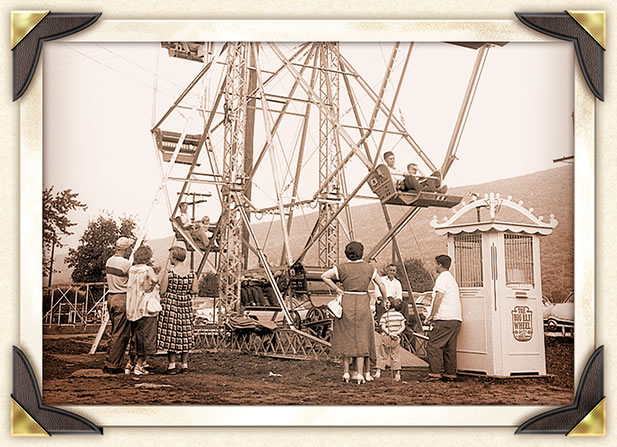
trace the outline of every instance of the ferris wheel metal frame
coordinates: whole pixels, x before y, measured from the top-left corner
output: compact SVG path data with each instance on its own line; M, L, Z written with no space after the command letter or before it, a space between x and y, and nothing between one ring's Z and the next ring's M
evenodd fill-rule
M255 256L273 288L287 325L296 330L287 299L277 285L275 266L268 258L252 227L251 217L270 213L278 218L283 242L280 264L288 268L301 260L317 245L319 266L328 268L338 262L341 227L349 240L355 237L350 205L374 173L382 154L387 136L394 135L409 146L431 171L439 171L443 179L452 166L471 107L491 43L472 44L477 54L444 160L438 168L420 147L395 112L415 44L394 43L377 92L362 76L333 42L309 42L300 44L285 53L277 43L244 43L224 43L216 53L214 44L167 45L170 55L203 63L203 67L151 129L162 183L159 192L165 194L174 231L193 250L202 254L197 271L198 277L205 267L213 247L199 248L187 230L174 219L182 202L192 187L205 185L215 188L221 205L221 215L213 232L213 240L217 241L218 257L210 266L216 270L219 282L218 315L239 309L242 276L247 267L249 253ZM307 149L312 112L318 111L318 186L313 196L303 199L298 197ZM420 210L420 206L409 206L400 218L393 223L386 202L381 204L387 226L385 234L364 256L373 261L390 242L397 260L405 266L395 238ZM293 232L294 210L304 204L318 207L318 217L301 252L293 254L289 235ZM285 118L291 116L300 120L295 167L277 140ZM271 171L268 182L274 186L275 204L259 208L252 201L253 188L259 186L260 170L267 156ZM172 114L182 110L202 116L203 125L199 134L189 135L188 118L182 132L165 131L162 127ZM211 102L205 103L202 82L218 65L224 66ZM366 168L366 175L353 185L348 184L347 166L356 159ZM254 132L257 112L264 127L265 140L255 159ZM280 171L281 158L285 158L292 180L285 188L291 188L291 196L285 199ZM283 73L293 81L286 94L268 89ZM173 206L166 186L169 181L181 182L182 186ZM342 96L353 118L351 123L342 121L340 106ZM265 67L260 58L267 51L277 68ZM217 154L213 135L222 133L222 154ZM192 104L186 98L199 89L200 105ZM369 104L370 118L366 119L365 106L361 105L358 90ZM411 292L409 276L403 266L403 284ZM172 175L175 166L183 165L183 175ZM301 104L300 112L292 110L292 103ZM202 163L208 166L206 172L200 172ZM390 95L385 95L389 85L393 87ZM412 298L411 303L416 314L415 302Z

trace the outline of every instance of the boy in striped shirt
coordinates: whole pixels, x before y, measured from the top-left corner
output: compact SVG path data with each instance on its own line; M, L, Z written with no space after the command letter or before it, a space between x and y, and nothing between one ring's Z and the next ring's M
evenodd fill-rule
M383 314L379 322L382 332L379 337L377 344L377 366L375 378L381 377L381 370L384 370L390 358L390 368L395 372L394 381L399 382L401 379L400 372L401 368L400 335L405 330L405 318L401 312L403 304L402 299L395 299L393 303L388 300L383 301L388 310Z

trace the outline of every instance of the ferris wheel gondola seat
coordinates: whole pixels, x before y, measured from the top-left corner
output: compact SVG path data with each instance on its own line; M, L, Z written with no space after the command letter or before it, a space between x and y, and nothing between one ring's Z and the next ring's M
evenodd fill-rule
M382 203L390 205L425 207L439 207L450 208L459 204L462 200L462 196L450 195L438 191L420 190L420 187L414 190L402 191L398 189L393 179L387 166L383 165L377 166L368 180L369 187L378 197ZM413 183L419 185L423 183L418 181ZM431 176L425 179L431 179Z
M166 131L157 128L153 130L157 146L162 155L165 162L170 162L172 159L177 145L181 137L181 133ZM175 162L177 163L192 165L194 159L201 140L202 135L196 134L186 134Z

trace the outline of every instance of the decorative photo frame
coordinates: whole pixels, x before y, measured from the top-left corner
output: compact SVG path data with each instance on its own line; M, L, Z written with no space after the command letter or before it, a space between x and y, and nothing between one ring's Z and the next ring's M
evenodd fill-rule
M549 38L530 30L514 19L501 21L438 22L406 21L277 21L276 37L271 34L271 21L200 21L187 24L180 21L130 23L123 21L108 21L92 13L59 33L54 25L52 35L36 25L45 25L45 20L63 20L62 14L44 14L28 33L14 43L15 78L14 99L18 99L21 113L21 223L22 238L21 271L32 271L34 265L41 266L40 236L32 239L31 234L40 234L42 181L39 174L42 170L42 75L35 70L42 40L63 37L73 42L160 40L184 41L205 40L229 41L298 40L323 40L324 35L334 41L548 41L554 37L564 38L563 25L553 26L555 20L567 22L577 30L567 38L576 42L581 71L575 65L575 209L575 252L575 293L583 299L576 305L575 378L580 378L571 417L564 416L568 409L555 409L545 416L558 415L558 422L542 422L541 407L491 408L491 417L478 418L487 408L423 408L421 413L409 407L385 408L378 421L364 409L350 408L343 417L337 407L270 408L282 425L304 426L385 425L403 408L413 417L413 425L427 426L444 425L520 426L517 432L585 433L579 424L588 416L596 422L587 433L597 435L606 428L597 419L604 421L602 349L596 350L593 301L594 293L594 196L593 183L594 173L594 96L603 99L602 54L589 39L590 34L570 13L547 15L517 14L521 23L549 31ZM218 407L214 410L203 407L177 407L167 408L137 407L123 408L122 414L109 407L67 407L60 410L66 415L73 412L94 433L102 433L101 426L170 425L203 425L229 425L230 415L246 411L251 420L260 420L255 425L268 425L267 421L253 418L262 408ZM34 275L21 277L20 347L14 352L15 364L13 400L48 434L69 431L48 426L36 414L35 404L41 409L41 399L25 398L23 375L29 374L34 383L31 393L41 381L42 363L41 298L40 276ZM592 39L598 45L602 38L592 32ZM439 425L433 422L444 415L448 419ZM587 48L592 48L595 56L589 56ZM79 34L67 34L87 29Z

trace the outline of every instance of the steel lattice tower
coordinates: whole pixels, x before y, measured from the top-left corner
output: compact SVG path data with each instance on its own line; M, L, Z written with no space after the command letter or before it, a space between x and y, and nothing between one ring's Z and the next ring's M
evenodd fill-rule
M222 176L224 185L223 190L222 217L222 231L218 277L220 287L219 294L218 310L237 310L240 297L240 279L243 266L242 253L242 220L238 208L241 204L237 201L235 193L241 193L246 181L244 170L244 153L248 88L248 61L249 43L230 43L226 61L227 69L224 91L224 144Z
M339 147L337 137L338 130L328 118L324 110L320 109L319 120L319 184L323 186L319 207L318 226L319 230L324 229L332 216L337 212L340 195L339 178L334 176L326 186L324 183L330 174L336 170L339 161L338 154ZM337 53L330 50L327 42L318 46L319 62L319 92L321 102L330 109L332 116L339 118L339 81ZM318 240L318 261L320 267L332 267L338 260L338 251L339 229L338 220L333 220Z

